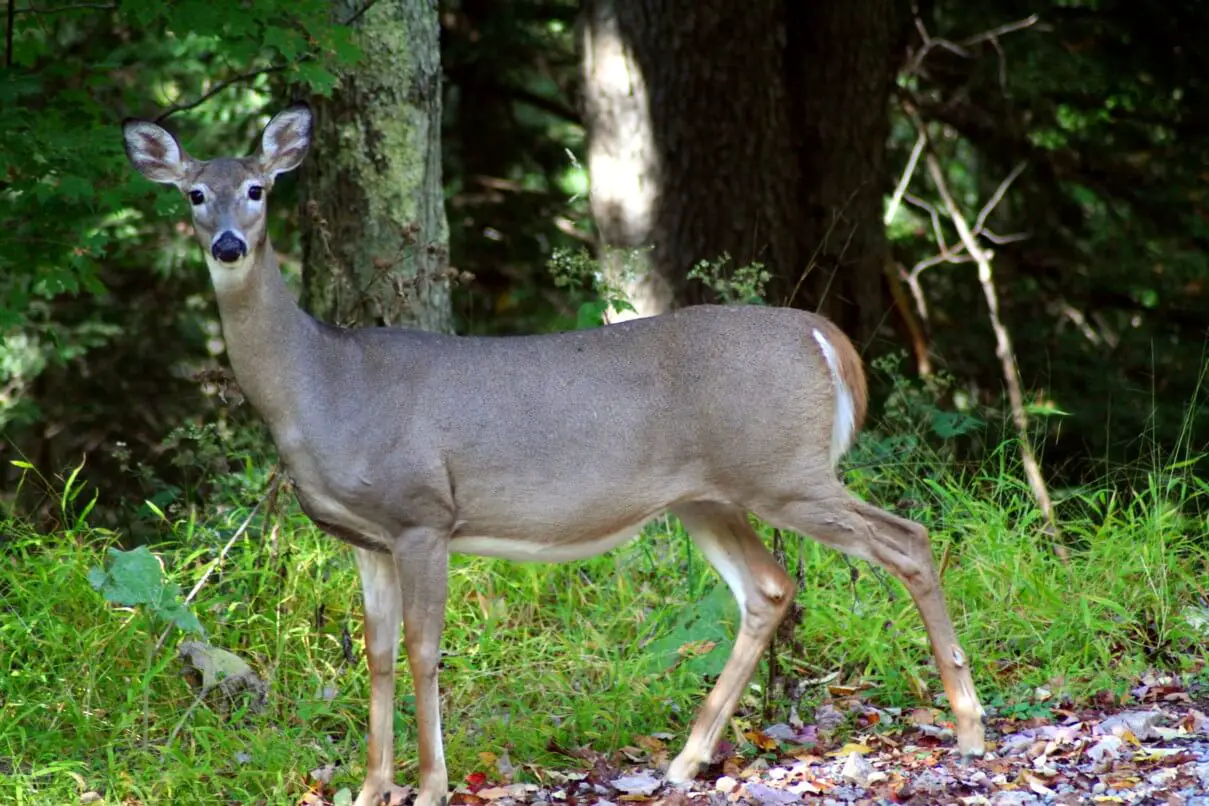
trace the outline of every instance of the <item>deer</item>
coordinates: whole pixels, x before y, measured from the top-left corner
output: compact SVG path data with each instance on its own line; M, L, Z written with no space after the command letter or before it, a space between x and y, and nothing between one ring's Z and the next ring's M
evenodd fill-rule
M749 515L885 569L905 585L921 617L954 719L958 751L966 758L984 753L983 710L948 612L926 527L871 505L847 491L836 468L867 416L867 385L861 357L837 324L815 313L783 307L700 305L587 330L503 337L467 337L385 326L346 328L325 324L302 310L284 280L266 229L267 201L276 178L301 166L310 147L314 114L306 103L295 103L272 116L251 156L194 160L171 132L151 121L123 121L124 148L134 169L153 182L176 186L191 205L192 225L212 282L232 370L247 400L266 424L303 512L323 531L352 546L363 596L365 653L370 681L366 773L355 806L392 802L405 791L394 783L393 711L400 628L414 685L419 777L418 806L445 805L450 790L441 729L438 671L451 553L524 561L571 562L608 552L637 536L647 521L674 514L733 594L740 615L729 657L696 715L685 744L665 771L668 783L686 785L712 762L716 746L761 656L796 595L796 585L766 547Z

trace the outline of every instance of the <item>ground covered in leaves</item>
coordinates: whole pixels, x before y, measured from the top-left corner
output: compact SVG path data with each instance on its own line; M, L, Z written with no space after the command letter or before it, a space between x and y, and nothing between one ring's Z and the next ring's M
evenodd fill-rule
M583 748L550 748L567 756L574 771L515 766L508 758L482 753L483 770L468 775L455 790L449 803L475 806L615 804L823 804L951 804L974 805L1115 803L1209 806L1209 722L1206 692L1182 685L1176 677L1152 675L1122 698L1107 694L1095 705L1076 707L1058 703L1036 709L1045 713L1026 718L997 716L988 719L988 754L982 758L965 761L955 752L951 725L941 721L938 709L879 709L857 697L838 698L817 708L811 722L796 718L745 732L742 743L723 742L712 764L691 787L674 787L663 782L662 772L675 749L667 736L651 736L609 755ZM331 771L312 771L312 786L298 806L324 806L352 801L352 792L326 790ZM1036 699L1045 700L1049 693L1039 689Z

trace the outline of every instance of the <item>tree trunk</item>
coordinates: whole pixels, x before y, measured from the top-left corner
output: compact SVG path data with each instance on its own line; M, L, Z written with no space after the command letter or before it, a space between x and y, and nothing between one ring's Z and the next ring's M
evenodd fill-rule
M728 254L733 268L760 261L773 276L765 297L770 304L825 310L852 335L867 340L884 315L881 275L886 249L881 215L885 143L888 133L888 99L894 72L894 39L899 30L893 0L854 0L850 3L803 3L798 0L706 0L690 5L663 0L587 0L583 17L585 122L588 128L592 210L602 240L606 270L615 274L617 259L609 250L650 248L639 260L630 262L641 275L626 285L641 315L711 299L708 290L685 279L693 265Z
M888 254L882 217L884 192L893 182L884 174L886 143L889 133L889 100L897 64L895 45L902 30L894 0L808 3L786 0L788 41L784 70L791 97L795 160L803 177L799 189L799 215L795 223L805 254L805 278L791 304L822 311L862 344L871 339L886 313L882 277ZM780 275L775 289L789 296L800 278Z
M349 325L404 325L439 331L452 330L448 272L448 229L444 210L440 152L441 76L436 6L432 0L380 0L354 20L355 40L364 53L360 61L341 75L331 99L320 99L315 106L314 146L303 181L304 306L324 320ZM334 0L334 15L348 20L366 5L358 0Z
M640 315L656 314L672 305L708 300L706 289L685 279L696 262L730 255L732 268L758 261L770 266L796 266L798 245L793 230L797 170L790 160L788 107L781 75L781 54L784 47L780 0L702 0L691 5L663 0L588 0L583 19L585 120L589 133L590 203L603 246L626 250L651 248L630 266L640 275L626 286ZM606 251L606 267L615 271L617 258Z

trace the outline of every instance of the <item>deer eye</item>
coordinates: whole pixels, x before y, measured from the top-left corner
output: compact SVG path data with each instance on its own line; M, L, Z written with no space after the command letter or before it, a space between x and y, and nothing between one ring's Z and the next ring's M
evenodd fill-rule
M205 200L205 195L201 190L196 189L189 191L188 196L192 204L196 206L203 204Z
M247 193L250 200L259 201L263 197L264 187L257 185L248 186Z

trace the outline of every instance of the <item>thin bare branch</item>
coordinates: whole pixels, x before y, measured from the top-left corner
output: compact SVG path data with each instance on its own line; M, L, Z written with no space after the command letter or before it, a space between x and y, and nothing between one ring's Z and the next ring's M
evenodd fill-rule
M960 46L969 47L984 41L995 41L1001 36L1031 27L1040 21L1039 15L1035 13L1022 19L1006 23L961 41Z
M1024 471L1035 499L1045 518L1051 534L1057 536L1057 526L1052 501L1029 439L1029 422L1019 378L1019 371L1010 336L1000 317L998 297L991 264L992 252L983 249L977 241L977 236L971 228L955 202L936 156L930 152L925 159L929 175L964 245L977 264L979 281L987 302L992 329L996 338L996 354L1000 360L1014 422L1016 426Z
M822 238L816 245L814 250L804 269L799 275L794 287L784 303L784 307L791 307L796 296L807 275L814 269L819 255L826 247L834 231L860 188L858 186L848 197L841 208L833 213L830 223ZM855 228L850 230L844 246L840 251L840 255L844 254L855 232ZM820 307L830 287L830 283L834 276L834 271L820 299Z
M950 252L942 252L920 261L914 265L907 276L913 280L918 280L923 271L937 265L944 263L956 264L974 262L974 258L965 252L965 245L958 245L956 249Z
M1063 316L1071 321L1080 331L1086 339L1094 345L1098 346L1104 341L1101 337L1090 324L1082 312L1063 299L1059 303Z
M917 74L926 57L933 49L938 47L949 51L963 58L972 58L973 54L969 49L974 45L989 41L997 51L999 59L999 72L1001 87L1006 88L1006 59L998 40L1002 36L1028 28L1039 22L1040 18L1036 13L1028 17L1001 25L957 42L940 37L932 37L921 19L917 15L914 21L916 29L921 38L921 45L915 54L905 72L909 75Z
M930 322L926 299L919 281L919 274L925 267L918 264L909 272L900 270L901 279L909 286L920 320L926 323Z
M355 22L375 5L379 0L368 0L363 6L353 13L345 20L339 22L339 25L344 26L348 26Z
M948 253L949 249L940 220L940 214L935 206L923 199L909 193L905 195L906 201L928 213L932 221L934 234L938 246L942 253Z
M253 518L265 502L271 498L275 501L280 478L275 467L269 480L270 491L252 509L238 528L221 550L218 556L212 561L203 574L182 602L187 605L194 599L216 568L220 565L231 548L246 531ZM169 625L161 634L156 644L152 654L158 653L171 630Z
M1000 235L989 229L985 228L980 232L980 236L985 238L998 246L1025 240L1031 237L1031 233L1023 232L1013 233L1005 235Z
M161 114L155 119L155 123L161 123L169 117L180 112L194 109L226 89L236 84L253 80L260 76L287 70L308 57L304 56L299 60L285 64L274 65L269 67L247 72L217 83L208 91L198 98L191 102L183 104L176 104Z
M884 217L884 225L889 225L894 218L910 183L914 173L920 156L923 152L927 139L925 134L920 133L910 155L907 163L896 187Z
M1026 167L1026 163L1022 161L1016 165L1006 178L1001 182L991 197L978 214L973 229L974 234L981 234L987 218L1002 200L1011 184L1019 177Z

